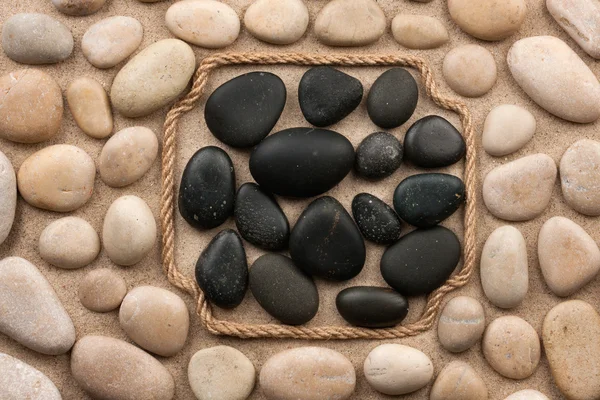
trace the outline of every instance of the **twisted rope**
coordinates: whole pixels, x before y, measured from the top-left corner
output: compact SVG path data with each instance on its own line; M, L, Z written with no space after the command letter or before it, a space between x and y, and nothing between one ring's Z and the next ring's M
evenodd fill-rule
M476 198L476 150L474 130L469 110L464 103L440 94L430 68L422 58L406 55L324 55L293 53L272 54L268 53L233 53L213 55L204 59L196 71L191 91L174 105L168 113L164 125L162 164L162 191L160 217L162 224L162 258L164 271L171 283L197 298L197 311L202 323L211 334L247 338L286 338L319 340L340 339L391 339L417 335L430 329L434 324L444 296L467 283L475 267ZM219 320L213 314L211 306L194 279L184 276L175 265L175 244L174 215L175 209L175 142L179 119L192 109L203 94L211 72L222 66L250 64L268 65L287 64L308 66L323 65L354 66L405 66L417 69L425 86L427 95L438 105L459 114L467 147L464 175L467 196L464 218L464 265L460 272L451 278L442 286L429 295L424 313L416 323L384 329L373 329L344 326L305 327L274 324L248 324Z

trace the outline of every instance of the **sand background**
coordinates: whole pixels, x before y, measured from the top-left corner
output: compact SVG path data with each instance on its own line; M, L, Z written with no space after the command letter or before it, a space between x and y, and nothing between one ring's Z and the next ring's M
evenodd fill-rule
M498 82L488 94L478 99L465 99L473 114L478 136L480 180L491 169L507 161L538 152L549 154L557 163L567 147L580 138L595 138L598 124L579 125L560 120L534 104L516 84L506 67L506 55L511 44L519 38L537 35L555 35L566 41L598 75L600 65L586 54L564 33L547 12L543 0L528 0L528 16L518 34L499 42L481 42L463 33L450 19L445 1L437 0L424 4L403 0L379 0L389 23L397 13L423 14L438 17L449 30L450 42L438 49L422 51L404 49L394 41L389 30L376 44L360 48L331 48L318 43L312 31L315 17L327 0L307 0L311 21L307 35L291 46L275 46L260 42L243 29L238 39L227 51L313 52L323 54L339 53L416 54L430 60L442 92L452 94L440 75L443 57L452 47L469 43L481 44L491 51L498 65ZM172 290L185 300L191 312L196 308L191 297L170 285L161 271L159 239L148 257L135 266L124 268L113 265L103 251L93 264L79 270L61 270L41 261L37 251L37 241L46 224L67 215L78 215L90 222L100 234L104 214L113 200L125 194L137 194L149 204L158 222L160 187L160 167L158 159L147 174L133 185L119 189L109 188L97 177L93 197L84 207L70 214L61 214L34 209L19 198L15 223L8 239L0 248L0 257L21 256L34 263L52 284L74 322L78 336L97 334L128 340L118 323L118 311L98 315L80 305L77 294L79 282L88 271L102 267L112 268L124 277L130 289L139 285L152 285ZM173 1L146 4L133 0L111 0L96 14L86 17L70 17L57 12L49 0L0 1L0 24L17 12L43 12L61 21L72 30L76 42L73 55L63 63L38 67L53 76L64 90L73 79L84 76L95 78L108 90L114 77L122 65L106 70L96 69L85 60L80 48L81 38L89 26L106 17L117 15L131 16L140 20L145 30L141 49L160 39L172 37L164 23L164 14ZM337 350L352 360L358 373L355 399L383 399L388 397L375 393L363 378L362 365L369 351L385 341L350 341L244 340L211 336L201 325L193 313L188 341L180 354L170 358L159 358L175 378L177 399L194 399L187 378L187 363L197 350L220 344L236 347L252 360L258 370L270 356L285 349L309 345L322 346ZM563 215L583 226L596 240L600 240L600 228L595 219L577 214L564 203L557 179L551 204L542 216L530 222L514 224L525 236L528 246L530 269L530 289L523 304L514 310L503 311L490 304L483 295L477 270L468 285L448 296L469 295L482 300L488 323L500 315L517 315L527 320L539 333L545 313L562 300L550 293L542 279L535 252L539 226L551 216ZM439 347L434 329L417 337L390 341L416 347L431 357L437 374L451 360L466 360L483 376L493 400L502 399L516 390L536 388L554 399L562 398L554 386L545 356L532 377L520 382L503 378L488 366L478 345L460 355L453 355ZM504 103L522 105L533 113L538 123L534 139L518 152L504 158L491 158L481 150L480 135L485 117L493 107ZM217 141L207 130L203 118L205 97L182 121L178 140L177 173L178 180L189 157L202 146L217 145L227 150L234 161L238 185L252 180L248 170L249 151L234 150ZM43 372L52 379L66 400L88 398L69 374L69 353L58 357L39 355L0 334L0 350L25 361ZM280 66L276 67L229 67L220 69L210 80L209 92L225 81L244 72L263 69L278 74L287 85L288 95L286 108L275 130L308 125L301 115L297 100L297 85L305 68ZM0 139L0 148L12 162L16 170L30 154L52 144L67 143L81 147L97 160L105 140L90 139L75 124L67 106L60 134L52 140L34 145L16 144ZM368 244L367 262L363 271L357 278L339 285L318 280L321 302L320 311L310 325L343 324L335 309L335 295L341 288L361 284L384 285L378 269L383 247ZM393 191L403 177L420 171L405 165L392 176L377 183L361 180L353 173L329 193L337 198L349 209L353 196L365 190L391 203ZM232 218L220 228L206 232L193 231L177 214L177 261L180 268L191 277L198 255L211 238L221 229L235 227ZM357 110L333 128L347 136L356 147L365 136L379 129L368 119L364 100ZM233 312L216 311L219 317L254 323L274 322L248 293L243 304ZM430 113L445 116L458 127L457 116L439 109L425 95L420 82L420 97L416 112L408 123L391 131L401 139L412 122ZM115 115L115 131L138 124L150 128L160 137L167 107L147 117L134 120ZM478 252L491 231L505 223L490 216L483 204L478 189ZM375 79L386 68L341 68L362 81L366 93ZM598 307L599 278L571 297L585 300ZM280 200L292 225L309 200ZM23 67L0 53L0 73L5 74ZM462 209L443 224L462 236ZM417 320L424 306L423 299L411 299L410 321ZM241 17L252 0L225 0ZM263 252L245 242L249 264ZM410 399L427 399L430 386L403 398ZM193 47L198 61L214 51ZM444 170L460 176L463 168L460 164ZM258 387L250 398L263 399Z

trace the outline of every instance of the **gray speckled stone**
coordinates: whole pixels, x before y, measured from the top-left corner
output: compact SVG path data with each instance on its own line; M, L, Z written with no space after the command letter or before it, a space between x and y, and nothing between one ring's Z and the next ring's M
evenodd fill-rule
M7 354L0 353L0 398L7 400L19 400L23 399L30 400L61 400L62 396L52 381L40 371L29 365Z

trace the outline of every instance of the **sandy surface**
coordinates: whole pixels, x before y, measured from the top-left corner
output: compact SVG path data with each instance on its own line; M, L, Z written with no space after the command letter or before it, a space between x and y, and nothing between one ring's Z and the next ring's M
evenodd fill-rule
M379 0L389 22L399 12L436 16L443 21L450 33L450 43L438 49L419 52L404 49L395 42L389 32L375 45L354 49L332 49L318 44L312 30L315 16L326 0L307 0L312 21L307 35L294 45L283 47L266 45L253 38L244 30L229 51L297 51L323 53L392 53L407 52L425 57L431 62L443 92L452 93L441 78L441 64L444 56L452 47L467 43L481 44L492 52L498 65L498 82L489 94L481 98L466 100L472 110L479 135L485 117L493 106L504 103L523 105L537 118L538 128L533 140L519 152L504 158L493 158L479 151L481 177L495 166L528 154L545 152L558 161L568 146L580 138L593 138L598 124L578 125L557 119L537 106L518 88L507 69L505 58L510 45L519 38L536 35L555 35L566 41L596 73L600 73L600 66L580 49L557 25L546 10L542 0L528 0L529 14L519 33L501 42L491 43L481 42L463 33L451 22L444 0L435 0L427 5L403 0ZM192 311L195 307L190 296L171 287L161 271L159 242L147 258L133 267L123 268L113 265L103 252L91 266L75 271L61 270L42 262L37 251L37 240L45 225L65 215L33 209L20 198L14 227L9 238L0 248L0 258L17 254L35 263L53 285L75 324L78 337L88 334L100 334L128 340L119 326L117 311L99 315L83 308L77 297L78 282L89 270L101 267L111 267L123 275L130 289L143 283L170 289L182 296ZM41 68L56 78L64 92L69 82L80 76L94 77L108 89L120 66L107 70L97 70L84 59L80 46L81 38L90 25L108 16L123 15L139 18L145 30L142 48L160 39L171 37L164 24L164 16L171 0L148 5L132 0L110 0L100 12L88 17L68 17L56 11L49 0L0 1L0 21L17 12L44 12L60 20L72 29L76 42L74 54L66 62ZM362 364L368 352L382 341L308 342L289 340L243 340L210 336L200 325L194 314L187 345L177 356L159 359L175 377L178 399L194 399L187 382L187 364L192 354L200 349L218 344L231 345L241 350L253 361L258 370L268 357L281 350L306 345L325 346L339 351L351 359L357 370L356 400L386 398L370 389L362 374ZM600 239L600 229L594 219L579 215L564 204L557 179L551 204L542 216L530 222L515 224L527 238L530 266L530 290L523 304L512 311L501 311L484 299L477 272L467 287L451 295L471 295L482 300L489 321L501 315L515 314L527 320L540 332L544 316L560 299L551 294L541 278L535 250L539 226L551 216L563 215L582 225L596 239ZM545 356L533 376L523 381L505 379L493 371L484 360L479 345L460 355L454 355L440 348L433 330L417 337L394 341L419 348L432 358L437 373L450 361L458 359L466 361L482 374L493 400L500 399L517 390L531 388L539 389L553 399L562 398L553 385ZM146 200L157 218L159 210L160 168L158 160L142 179L129 187L118 189L108 188L97 177L94 196L84 207L72 213L87 220L100 232L104 215L113 199L126 194L135 194ZM178 143L178 177L190 156L202 146L217 145L226 149L234 160L238 185L251 180L247 165L249 152L230 149L216 140L207 130L202 115L203 99L197 108L183 118ZM2 335L0 339L0 350L25 361L39 369L52 379L66 399L87 399L69 373L69 354L56 357L38 355ZM0 140L0 150L6 153L16 170L29 155L50 144L67 143L82 147L97 161L104 142L87 137L75 124L69 111L65 109L65 116L60 134L50 141L35 145L22 145ZM378 266L383 247L369 245L366 268L355 280L341 284L318 282L321 298L320 312L310 325L344 324L334 308L335 294L344 287L359 284L383 285ZM366 190L391 202L393 191L399 180L417 171L404 165L396 174L378 183L365 182L352 174L330 193L348 208L354 195ZM177 217L177 263L185 273L191 275L198 255L217 230L201 233L193 230ZM297 100L297 84L304 70L297 67L266 67L260 69L275 72L285 81L288 91L288 101L283 115L275 129L307 125L300 112ZM377 130L367 117L364 100L358 110L333 128L347 136L355 146L367 135ZM217 311L220 317L250 322L274 322L257 304L249 293L242 306L232 312ZM115 130L139 124L148 127L162 137L161 128L167 108L138 120L115 117ZM421 96L417 110L409 123L391 131L401 138L414 120L434 112L445 116L458 126L456 117L438 109L427 99L421 86ZM490 231L504 224L486 212L479 193L479 251ZM229 67L219 71L210 81L210 90L236 75L256 69L251 67ZM366 92L383 68L352 68L345 71L361 79ZM586 300L597 308L600 279L596 280L571 297ZM308 201L282 200L282 205L292 224ZM462 236L462 209L444 224ZM4 74L22 67L0 53L0 72ZM410 321L417 320L424 303L422 299L411 301ZM252 0L228 0L241 17ZM246 243L249 263L263 253ZM426 399L430 386L404 398ZM194 48L198 60L211 53L205 49ZM460 176L462 164L447 170ZM259 387L251 399L262 399ZM221 229L235 226L231 219Z

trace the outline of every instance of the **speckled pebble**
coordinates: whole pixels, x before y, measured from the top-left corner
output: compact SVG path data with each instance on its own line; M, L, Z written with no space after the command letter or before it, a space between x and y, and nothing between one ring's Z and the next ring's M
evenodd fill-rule
M309 13L306 4L301 0L257 0L247 9L244 18L244 23L245 27L254 37L265 42L275 44L285 45L293 43L299 40L305 33L309 23Z
M56 9L65 14L73 16L84 16L92 14L100 10L105 4L107 0L51 0Z
M326 45L335 46L363 46L376 42L385 32L387 24L385 14L375 0L332 0L323 7L318 14L315 21L314 30L318 40ZM350 25L354 29L349 29Z
M441 370L436 379L431 389L429 400L488 400L488 390L484 382L475 369L468 364L462 361L452 361Z
M572 208L581 213L590 216L600 216L600 167L600 142L588 139L581 139L572 144L565 152L562 157L560 163L560 174L561 186L564 199Z
M134 18L123 16L113 16L102 20L89 27L82 39L81 45L82 51L87 60L94 66L98 68L110 68L118 64L123 61L133 53L141 44L143 37L143 28L140 22Z
M0 208L0 246L7 238L11 231L15 216L17 201L17 184L15 172L10 161L2 151L0 151L0 204L3 204Z
M443 63L443 75L446 82L456 93L466 97L481 97L492 89L497 79L497 70L496 63L492 54L485 48L481 46L473 44L469 44L456 47L446 54Z
M399 140L392 134L385 132L376 132L367 136L359 145L356 151L356 155L355 168L358 174L369 179L379 179L384 178L394 173L401 165L403 158L403 147Z
M106 268L91 270L84 276L79 285L78 295L83 306L92 311L99 312L109 312L119 307L127 292L127 286L125 280L113 270Z
M40 371L22 361L7 354L0 353L0 398L7 400L62 400L62 396L53 382L45 375Z
M78 217L71 216L52 221L42 232L39 239L39 252L42 259L55 266L66 269L75 269L84 267L94 261L100 252L100 240L98 235L94 228L86 221Z
M484 310L480 302L473 298L465 296L459 296L452 299L446 304L441 313L438 324L438 339L441 345L447 350L454 353L462 352L467 350L476 344L482 337L485 327L485 317Z

